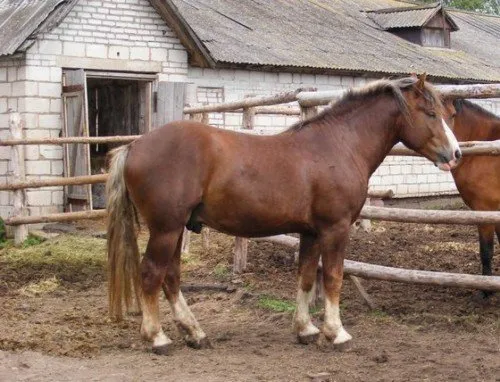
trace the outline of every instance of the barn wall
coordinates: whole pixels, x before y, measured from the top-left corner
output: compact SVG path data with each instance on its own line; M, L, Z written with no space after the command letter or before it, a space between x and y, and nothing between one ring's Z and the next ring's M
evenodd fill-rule
M48 33L41 35L20 59L0 58L0 137L8 136L8 107L20 112L25 123L26 138L59 137L62 126L62 67L86 69L157 73L157 81L185 81L187 77L187 53L178 39L157 13L147 0L80 0L60 25ZM63 152L61 146L26 146L26 172L28 180L63 176ZM62 211L64 194L62 186L27 191L27 202L32 215ZM0 147L0 182L7 182L10 148ZM0 191L0 214L5 217L11 213L11 193Z
M194 68L189 68L189 81L194 83L198 87L197 98L198 103L210 103L239 100L249 95L268 95L283 91L295 90L300 87L315 87L319 90L328 90L343 89L364 84L375 79L344 76L336 76L248 71L244 70L218 70ZM395 192L397 197L409 197L453 194L457 193L451 174L440 171L431 163L424 158L401 157L395 157L389 156L370 179L370 188L374 190L384 190L391 189ZM255 121L255 134L270 134L280 132L296 121L297 117L269 115L257 115ZM211 113L209 123L234 130L241 129L242 122L240 113ZM500 115L500 100L486 100L477 102L492 111Z

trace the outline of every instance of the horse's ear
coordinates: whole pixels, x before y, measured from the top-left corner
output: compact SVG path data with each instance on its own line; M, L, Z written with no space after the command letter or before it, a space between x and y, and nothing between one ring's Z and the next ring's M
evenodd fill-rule
M423 90L424 90L425 86L425 83L427 75L425 72L420 75L417 76L418 80L416 85L418 89Z

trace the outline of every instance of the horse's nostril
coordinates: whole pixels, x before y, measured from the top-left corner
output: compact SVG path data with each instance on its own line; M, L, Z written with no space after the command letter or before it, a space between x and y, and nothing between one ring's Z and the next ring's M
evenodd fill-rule
M455 156L457 160L461 158L462 156L461 150L457 149L455 152Z

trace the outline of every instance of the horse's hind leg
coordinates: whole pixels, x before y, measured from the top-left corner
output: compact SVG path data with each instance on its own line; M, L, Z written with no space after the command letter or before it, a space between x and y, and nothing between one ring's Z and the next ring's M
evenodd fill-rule
M491 264L493 256L494 247L494 243L495 225L479 225L478 228L479 233L480 253L481 260L482 266L482 275L491 275L492 273Z
M182 233L176 247L175 253L168 260L164 286L164 290L171 307L175 322L180 331L185 334L185 340L188 346L198 349L211 347L210 343L187 304L180 289L180 260L182 244Z
M298 282L297 305L293 321L294 330L300 343L306 344L314 341L318 338L320 331L317 327L313 325L309 312L309 304L311 300L314 289L318 264L320 253L318 240L314 237L301 234L299 255Z
M495 225L479 225L478 228L479 233L480 255L482 266L482 275L492 275L492 269L491 267L494 250L494 245ZM487 297L493 293L488 291L483 291L484 296Z
M168 351L168 346L172 341L166 336L161 327L159 315L159 295L163 281L167 272L167 267L171 262L171 258L176 256L177 248L179 240L182 234L182 228L177 230L168 232L158 232L151 229L147 248L141 264L141 271L143 295L142 299L143 319L141 327L141 333L144 339L153 340L153 351L159 354L166 354Z

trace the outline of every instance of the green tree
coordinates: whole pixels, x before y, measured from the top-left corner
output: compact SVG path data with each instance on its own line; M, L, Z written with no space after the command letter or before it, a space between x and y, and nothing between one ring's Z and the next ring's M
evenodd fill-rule
M442 0L441 2L446 6L461 9L479 12L492 14L496 15L500 15L500 0ZM435 0L424 0L424 2L429 3L435 2Z

